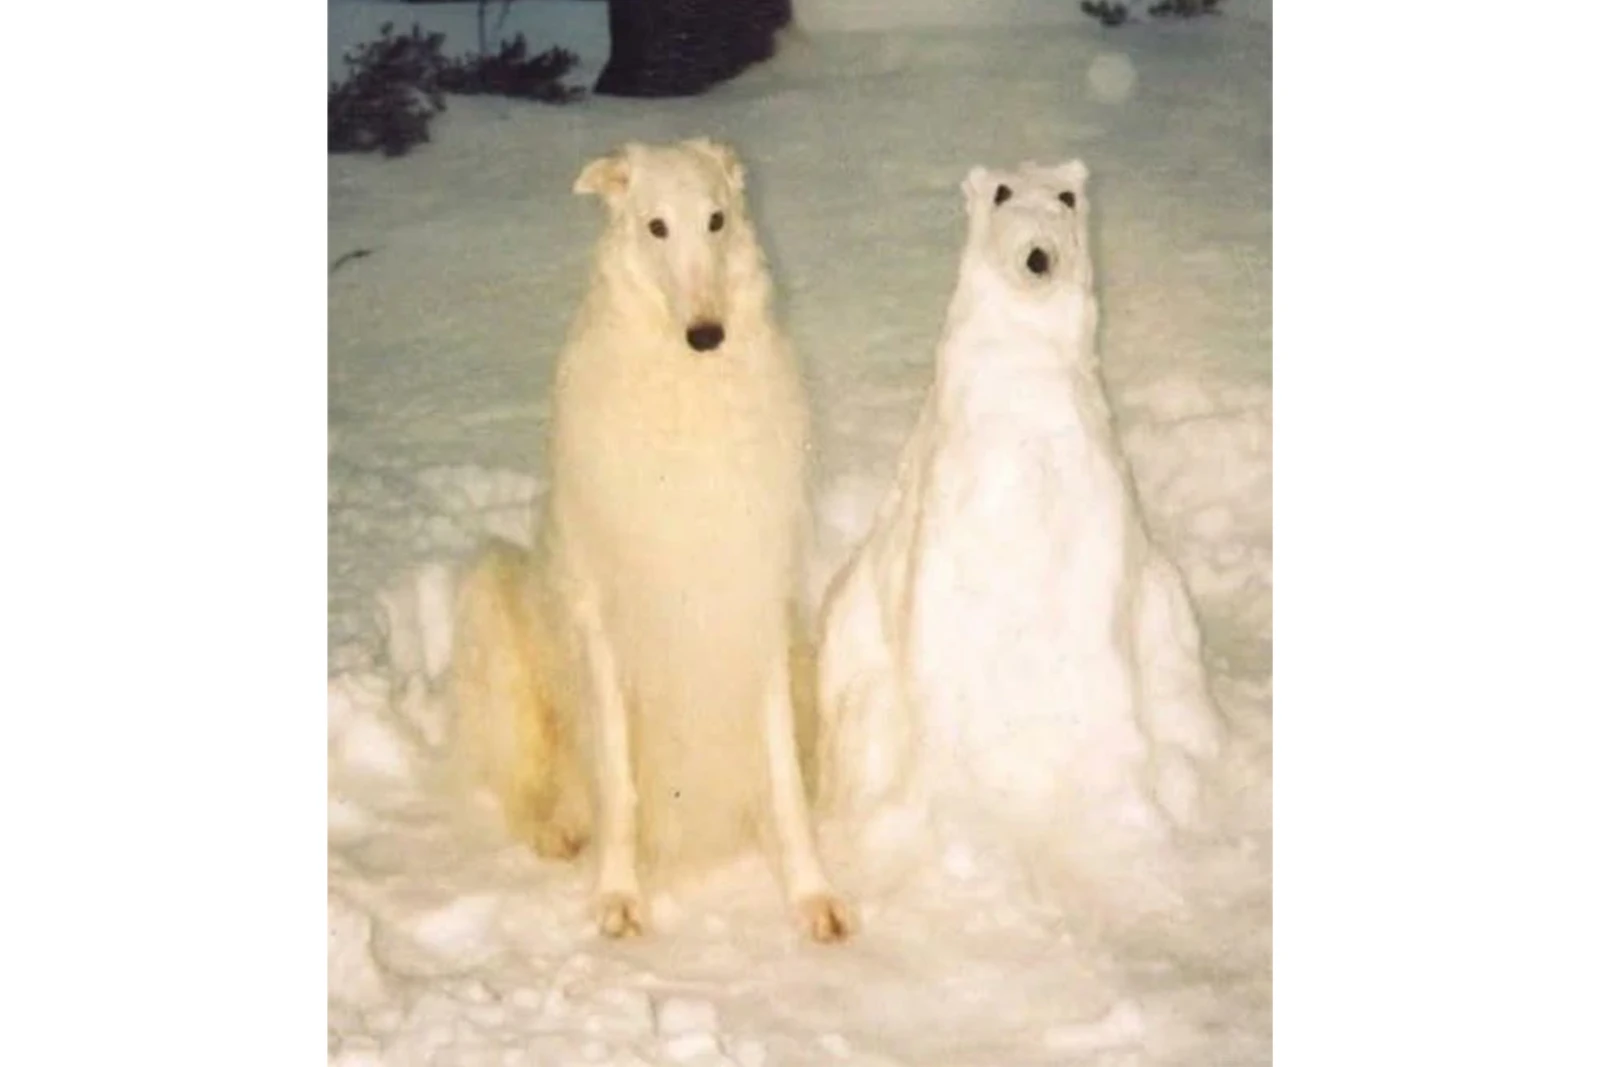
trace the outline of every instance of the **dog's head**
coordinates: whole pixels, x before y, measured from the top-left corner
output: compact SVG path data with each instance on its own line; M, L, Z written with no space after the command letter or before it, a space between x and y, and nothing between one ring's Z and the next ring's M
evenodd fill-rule
M575 193L601 196L610 214L610 225L626 269L648 289L659 295L667 313L690 349L705 354L719 349L725 338L731 260L745 252L749 237L744 198L744 168L732 149L703 137L664 147L631 143L586 165L575 182Z
M1074 160L1048 167L1026 162L1012 172L973 167L962 184L969 221L968 256L976 256L1018 292L1042 297L1092 285L1088 235L1087 167L1082 161Z

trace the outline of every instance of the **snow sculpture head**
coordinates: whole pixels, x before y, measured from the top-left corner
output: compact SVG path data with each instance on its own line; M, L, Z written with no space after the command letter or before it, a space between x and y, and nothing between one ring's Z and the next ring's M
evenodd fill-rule
M1093 286L1088 240L1087 166L1079 159L1051 166L1025 163L1012 172L973 167L962 184L969 222L966 262L983 266L1017 293L1041 300L1069 293L1080 293Z

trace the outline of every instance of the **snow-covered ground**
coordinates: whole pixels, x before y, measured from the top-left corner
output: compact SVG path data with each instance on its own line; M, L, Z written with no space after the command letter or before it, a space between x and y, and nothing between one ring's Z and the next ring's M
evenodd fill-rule
M1115 1064L1245 1064L1271 1059L1272 351L1272 36L1268 19L1225 17L1104 30L1086 17L1033 25L833 32L813 22L775 61L697 100L639 102L597 98L562 108L453 98L427 144L403 159L329 159L329 261L363 249L328 278L329 1056L340 1064ZM965 227L958 184L971 165L1084 158L1091 166L1107 383L1155 536L1180 564L1197 598L1219 697L1238 746L1219 774L1235 803L1187 854L1188 912L1158 921L979 876L964 899L863 892L864 933L843 948L803 944L784 919L766 869L752 860L693 898L663 902L659 932L633 944L601 941L587 922L581 869L538 862L477 813L457 810L432 776L446 725L426 683L447 641L449 568L489 531L525 539L543 480L542 436L551 363L584 284L598 210L569 192L581 163L627 139L664 140L703 134L730 141L742 153L788 327L808 370L820 437L817 591L865 529L923 397ZM521 3L511 16L535 45L577 49L591 77L603 57L603 4ZM340 2L330 5L330 58L384 21L461 20L460 11Z

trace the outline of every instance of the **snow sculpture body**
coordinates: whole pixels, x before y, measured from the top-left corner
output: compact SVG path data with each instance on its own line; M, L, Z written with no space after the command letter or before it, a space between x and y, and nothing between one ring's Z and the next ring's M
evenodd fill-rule
M944 842L947 867L968 866L998 842L1020 843L1021 851L1087 856L1114 842L1145 841L1193 818L1199 793L1196 762L1215 751L1220 725L1206 682L1193 610L1178 572L1149 540L1104 394L1096 351L1097 307L1088 238L1087 167L1074 161L1002 173L975 167L964 182L969 232L937 356L936 378L872 528L826 595L819 662L821 808L849 828L866 855L880 855L888 832Z

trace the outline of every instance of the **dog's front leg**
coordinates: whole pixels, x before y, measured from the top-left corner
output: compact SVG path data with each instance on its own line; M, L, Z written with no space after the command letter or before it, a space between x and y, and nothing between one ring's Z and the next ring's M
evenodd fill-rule
M590 713L595 734L593 770L599 793L598 844L598 872L595 894L595 916L600 933L617 939L644 933L646 918L637 869L637 797L632 774L627 714L614 652L595 605L581 607L577 621L588 676Z
M832 942L846 939L852 932L854 922L844 902L834 891L822 870L800 770L796 742L790 673L787 661L781 658L765 693L763 712L764 735L770 783L773 820L787 896L806 932L817 942Z

